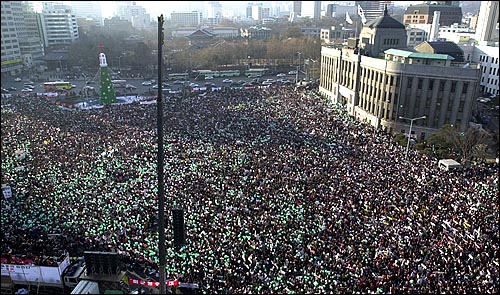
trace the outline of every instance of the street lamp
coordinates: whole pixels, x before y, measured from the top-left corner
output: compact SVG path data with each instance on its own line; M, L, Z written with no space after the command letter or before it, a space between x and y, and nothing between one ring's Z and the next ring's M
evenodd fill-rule
M421 119L425 119L427 117L425 116L414 118L410 118L399 116L399 119L403 119L410 120L410 127L408 136L408 140L406 149L405 156L406 160L408 158L408 154L410 142L411 133L412 129L413 121Z
M296 73L296 79L295 83L299 82L298 81L298 75L300 67L300 55L302 54L301 52L297 52L298 54L298 63Z
M62 67L62 60L63 56L60 56L59 59L60 68L61 74L63 70Z

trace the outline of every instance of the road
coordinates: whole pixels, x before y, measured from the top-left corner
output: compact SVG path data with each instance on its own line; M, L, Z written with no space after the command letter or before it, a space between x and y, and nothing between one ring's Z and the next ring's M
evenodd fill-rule
M133 85L137 89L130 91L124 89L114 88L120 93L125 94L129 94L148 95L146 94L154 95L157 91L157 89L153 89L154 82L151 86L142 86L143 79L126 79L126 84ZM23 84L29 80L18 81L18 82L14 81L14 78L7 79L2 79L2 83L1 87L7 89L11 87L17 87L17 90L8 92L12 94L22 94ZM210 80L204 80L196 81L193 77L189 81L199 84L200 87L204 87L207 82L213 83L218 87L229 87L230 83L225 83L221 82L226 78L214 78ZM66 80L76 86L72 91L79 93L85 85L85 80L81 79L79 80ZM287 79L295 83L295 75L289 75L280 78L275 75L266 75L260 78L261 80L270 79ZM43 92L43 82L35 82L33 91L38 93ZM174 81L167 81L170 87L163 87L166 88L170 88L173 90L181 90L184 85L173 84ZM231 79L235 82L242 81L249 82L253 80L244 76L239 77L232 77L226 79ZM93 84L87 85L94 87L97 92L99 91L99 85L98 81L93 81ZM298 79L302 79L306 76L301 73Z

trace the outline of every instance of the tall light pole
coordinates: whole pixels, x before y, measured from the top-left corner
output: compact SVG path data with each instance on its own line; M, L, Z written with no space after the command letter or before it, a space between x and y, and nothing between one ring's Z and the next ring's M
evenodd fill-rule
M124 56L120 55L118 58L119 62L119 66L118 73L121 74L121 58Z
M302 54L301 52L297 52L298 54L298 63L296 73L296 78L295 83L298 83L298 76L300 68L300 55Z
M64 56L60 56L59 59L60 68L61 74L63 70L62 65L62 57Z
M399 116L399 119L403 119L410 120L410 127L408 137L407 145L405 155L406 160L408 158L408 154L410 142L411 133L412 129L413 121L421 119L425 119L427 117L425 116L414 118L410 118Z

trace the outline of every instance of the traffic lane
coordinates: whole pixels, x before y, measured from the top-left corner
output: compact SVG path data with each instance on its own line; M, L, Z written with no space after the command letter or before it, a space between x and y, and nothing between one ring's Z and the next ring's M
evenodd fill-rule
M198 84L200 87L204 87L206 83L214 83L218 87L228 87L231 83L223 83L223 79L230 79L234 82L242 81L249 82L255 78L249 78L245 76L240 76L238 77L227 77L215 78L207 80L203 79L196 80L195 78L190 78L188 81ZM130 79L125 82L137 88L130 91L127 90L123 91L120 87L115 89L125 94L130 93L145 94L158 91L152 87L157 83L148 86L142 85L143 79ZM93 81L93 83L87 85L85 79L71 80L65 80L76 86L76 87L70 90L78 93L83 90L83 87L88 86L94 87L95 91L99 92L99 85L98 81ZM17 82L13 80L8 80L2 81L2 87L7 89L10 87L16 87L17 91L9 91L9 93L22 93L23 85L28 81L24 81ZM280 79L287 79L295 83L295 75L288 75L285 77L278 77L275 75L264 75L258 79L264 80L267 79L271 79L275 80ZM164 79L169 86L163 88L169 88L173 90L182 90L184 86L179 84L173 84L174 80L167 81ZM35 82L33 92L43 92L43 82ZM305 76L302 74L298 76L301 80Z

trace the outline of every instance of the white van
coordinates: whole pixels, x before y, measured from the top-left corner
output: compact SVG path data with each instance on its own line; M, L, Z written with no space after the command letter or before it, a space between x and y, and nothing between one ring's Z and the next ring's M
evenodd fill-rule
M452 159L442 159L438 161L438 166L440 169L448 171L457 169L461 167L461 164L456 161Z

